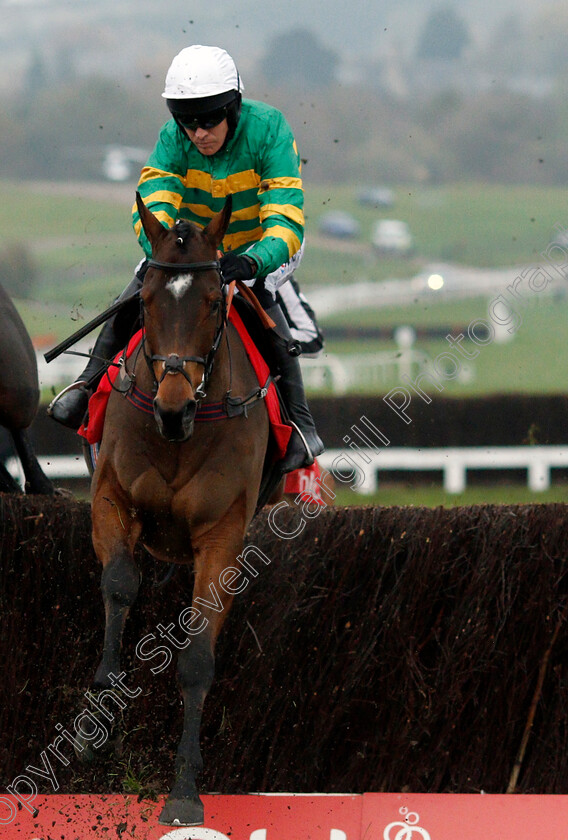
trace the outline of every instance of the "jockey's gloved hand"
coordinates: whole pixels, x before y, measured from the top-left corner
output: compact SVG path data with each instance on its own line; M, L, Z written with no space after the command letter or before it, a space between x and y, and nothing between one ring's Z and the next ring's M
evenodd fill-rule
M228 283L237 280L247 281L254 277L258 268L256 262L250 257L246 255L237 255L232 250L221 257L220 264L221 272L224 280Z

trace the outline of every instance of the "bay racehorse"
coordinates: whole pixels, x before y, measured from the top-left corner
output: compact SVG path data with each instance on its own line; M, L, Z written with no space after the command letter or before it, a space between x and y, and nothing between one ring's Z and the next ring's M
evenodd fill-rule
M41 468L33 450L28 431L37 413L40 395L36 357L32 342L25 326L10 297L4 288L0 284L0 425L9 431L24 472L26 493L50 494L54 493L54 487ZM0 462L0 492L20 493L21 489L4 465Z
M214 647L233 598L223 573L235 564L257 504L269 436L269 422L263 396L241 340L232 325L227 323L225 291L216 256L231 216L231 198L204 230L182 220L167 230L136 196L140 217L153 252L140 294L144 339L120 376L145 394L153 394L150 414L140 410L120 393L111 391L92 486L92 532L94 549L102 565L102 591L106 615L103 655L93 683L97 689L108 689L120 671L119 656L125 618L138 593L139 572L132 555L139 542L160 562L193 565L194 581L192 604L183 611L188 644L178 654L178 678L184 702L183 732L177 750L174 784L160 815L160 824L199 825L203 820L203 808L196 785L196 774L202 769L199 736L203 704L214 676ZM223 405L228 395L254 395L258 397L244 414L211 422L196 422L196 412Z

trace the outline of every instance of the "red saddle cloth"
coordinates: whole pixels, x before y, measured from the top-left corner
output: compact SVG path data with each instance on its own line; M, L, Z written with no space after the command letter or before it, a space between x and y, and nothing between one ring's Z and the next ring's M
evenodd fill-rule
M117 366L111 365L101 381L97 390L89 400L87 426L82 425L77 432L92 445L99 443L102 438L105 414L109 396L119 371ZM274 383L270 381L265 399L273 436L277 447L277 461L284 456L292 430L290 426L284 423L281 416L278 397ZM264 387L269 377L269 368L256 347L236 310L232 307L229 314L229 320L238 331L256 375L260 386ZM222 410L211 412L211 405L205 404L197 411L196 420L228 419ZM141 330L130 339L127 351L128 358L140 343L142 332ZM141 395L140 405L151 406L151 396ZM113 360L118 362L122 353ZM152 410L146 407L141 410Z
M317 480L321 478L321 470L316 459L310 467L298 469L287 474L285 479L284 494L293 495L302 502L316 503L322 506L327 506L328 503L323 499L321 483Z

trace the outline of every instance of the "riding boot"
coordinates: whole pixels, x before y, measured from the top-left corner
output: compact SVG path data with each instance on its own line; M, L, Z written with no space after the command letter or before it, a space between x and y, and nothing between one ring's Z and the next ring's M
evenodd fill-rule
M139 314L139 306L130 304L125 309L121 310L105 323L91 352L91 357L82 373L74 383L63 390L56 396L47 409L48 415L61 424L76 430L80 427L87 411L89 398L96 389L111 359L125 347L134 328ZM142 285L146 267L145 262L118 298L116 302L135 293Z
M298 356L301 351L300 344L293 339L281 307L277 304L265 310L277 326L270 331L272 349L277 370L280 375L278 387L291 423L293 430L285 457L281 463L282 472L290 472L296 469L309 466L314 462L315 457L323 452L324 446L317 433L306 399Z

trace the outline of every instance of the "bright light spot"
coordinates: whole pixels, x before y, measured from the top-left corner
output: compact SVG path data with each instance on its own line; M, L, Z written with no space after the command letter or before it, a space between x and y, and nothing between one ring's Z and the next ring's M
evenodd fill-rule
M431 290L438 290L442 288L444 284L444 280L442 276L438 274L433 274L428 277L427 284Z

